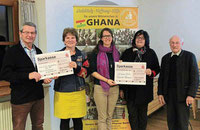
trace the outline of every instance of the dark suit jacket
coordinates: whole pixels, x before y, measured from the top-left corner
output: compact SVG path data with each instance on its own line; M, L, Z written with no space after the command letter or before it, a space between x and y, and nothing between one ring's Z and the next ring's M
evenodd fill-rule
M193 53L183 50L182 50L177 60L177 65L176 69L177 69L176 75L177 79L177 100L180 102L185 102L187 96L190 96L195 97L197 89L198 89L199 81L199 75L198 68L195 56ZM164 95L166 101L167 101L168 89L168 85L169 73L170 67L169 69L170 63L171 53L169 53L164 56L163 56L161 64L161 70L158 83L158 95Z
M24 50L20 43L12 47L7 50L5 55L2 67L1 76L3 79L9 81L11 85L10 84L11 90L11 103L14 104L20 104L27 103L32 101L37 100L44 98L43 88L42 83L43 81L36 82L35 80L29 80L29 73L36 71L36 70L31 60ZM37 54L41 54L42 53L40 49L36 47L35 46Z

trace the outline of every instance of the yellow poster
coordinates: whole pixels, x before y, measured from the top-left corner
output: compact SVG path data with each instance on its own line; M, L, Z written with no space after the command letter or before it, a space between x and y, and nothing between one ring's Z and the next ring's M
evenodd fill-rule
M74 20L74 28L79 29L101 29L106 27L110 28L119 29L134 29L138 28L138 8L136 7L99 7L85 6L74 6L73 10Z
M112 119L112 130L131 130L131 129L128 119L128 114L126 106L121 104L123 102L119 99L118 98L117 104L114 111ZM93 100L93 98L92 97L89 103L88 101L87 111L87 115L83 118L82 122L83 120L83 130L98 130L97 127L97 123L98 125L97 121L98 119L97 110Z
M131 129L128 119L113 119L112 122L112 130L131 130ZM98 130L97 125L97 120L83 120L83 130Z

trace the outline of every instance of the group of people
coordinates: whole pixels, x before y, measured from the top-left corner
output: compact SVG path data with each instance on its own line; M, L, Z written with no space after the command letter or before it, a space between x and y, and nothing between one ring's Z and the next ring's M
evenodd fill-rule
M127 100L127 105L130 125L132 130L145 130L147 126L147 113L148 105L153 99L153 78L160 73L158 87L159 102L162 104L167 104L167 119L169 130L188 130L189 112L189 105L193 102L198 86L198 68L196 59L193 53L186 51L181 48L183 43L179 37L175 35L170 38L169 43L171 51L162 58L161 67L160 68L157 56L154 50L150 48L150 41L148 33L146 31L142 30L137 31L132 42L132 47L124 51L121 55L115 46L115 42L113 40L113 33L111 29L105 28L101 30L98 43L92 52L88 57L81 51L76 46L79 39L77 31L73 28L64 28L62 40L66 46L59 51L69 50L71 55L71 61L68 65L74 70L74 74L65 76L55 77L48 79L40 80L41 76L37 71L37 67L34 58L36 54L42 54L41 50L33 44L36 37L37 31L35 24L26 21L20 31L20 43L8 49L5 55L1 71L2 78L10 82L11 92L11 98L13 130L25 130L25 127L27 116L30 113L32 125L32 130L43 130L44 114L44 95L42 83L48 84L55 78L54 89L54 115L61 119L60 124L60 130L69 130L69 119L73 120L75 130L83 130L82 117L86 116L86 109L85 82L84 78L89 75L94 76L94 99L97 107L98 117L98 130L111 130L112 118L113 112L119 95ZM146 62L146 85L117 85L114 80L114 70L115 62Z

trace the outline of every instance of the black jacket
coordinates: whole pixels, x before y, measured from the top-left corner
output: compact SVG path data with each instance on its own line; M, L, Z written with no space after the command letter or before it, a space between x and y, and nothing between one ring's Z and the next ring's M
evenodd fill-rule
M85 81L83 77L81 77L78 75L77 74L81 71L81 67L83 67L83 63L87 60L86 57L86 55L76 48L76 54L71 56L72 61L75 61L77 63L77 67L78 68L74 69L74 74L64 76L60 76L59 78L55 80L54 89L55 91L62 92L70 92L79 91L83 89L84 89L85 85ZM59 51L63 51L66 49L64 48ZM64 83L66 85L61 85Z
M181 102L185 101L187 96L190 96L195 97L197 89L198 89L199 81L199 75L198 68L195 56L193 53L183 50L182 50L177 60L176 66L177 65L176 69L177 69L176 75L177 79L177 100ZM168 93L167 94L168 88L168 84L170 64L171 52L163 56L161 64L161 70L158 83L158 95L164 95L166 101L167 101L167 97Z
M5 55L2 67L1 74L2 79L6 80L10 82L11 92L11 103L14 104L20 104L27 103L32 101L37 100L44 98L43 87L42 85L43 81L36 82L33 78L33 80L29 80L29 73L36 71L38 70L34 67L34 66L31 60L24 50L20 43L12 47L7 50ZM41 54L42 53L40 49L36 47L35 46L37 54Z
M90 64L89 69L90 73L89 71L90 74L94 72L97 72L97 55L99 54L93 51L88 57L89 63ZM112 53L106 53L108 58L109 66L109 73L110 79L114 80L114 61ZM94 84L100 85L100 80L95 78L94 76Z
M156 73L153 76L153 72L151 76L146 76L146 85L120 85L120 89L124 90L125 96L126 96L126 100L132 100L135 104L136 105L147 104L153 100L153 80L154 76L155 76L159 73L160 69L158 59L156 54L153 49L147 48L145 53L142 56L142 61L140 62L146 62L146 68L149 68ZM124 51L121 57L121 60L124 62L134 62L134 61L136 57L136 52L133 52L133 47L132 47Z

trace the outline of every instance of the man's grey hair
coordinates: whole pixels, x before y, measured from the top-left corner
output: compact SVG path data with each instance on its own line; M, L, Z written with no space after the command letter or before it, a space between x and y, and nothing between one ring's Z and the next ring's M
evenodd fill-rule
M180 43L183 43L184 41L185 40L181 37L177 35L173 35L169 40L169 43L173 37L178 37L180 39Z
M22 33L23 31L23 27L27 25L28 26L34 27L35 29L36 34L37 33L37 29L35 24L31 22L25 22L22 26L20 30Z

